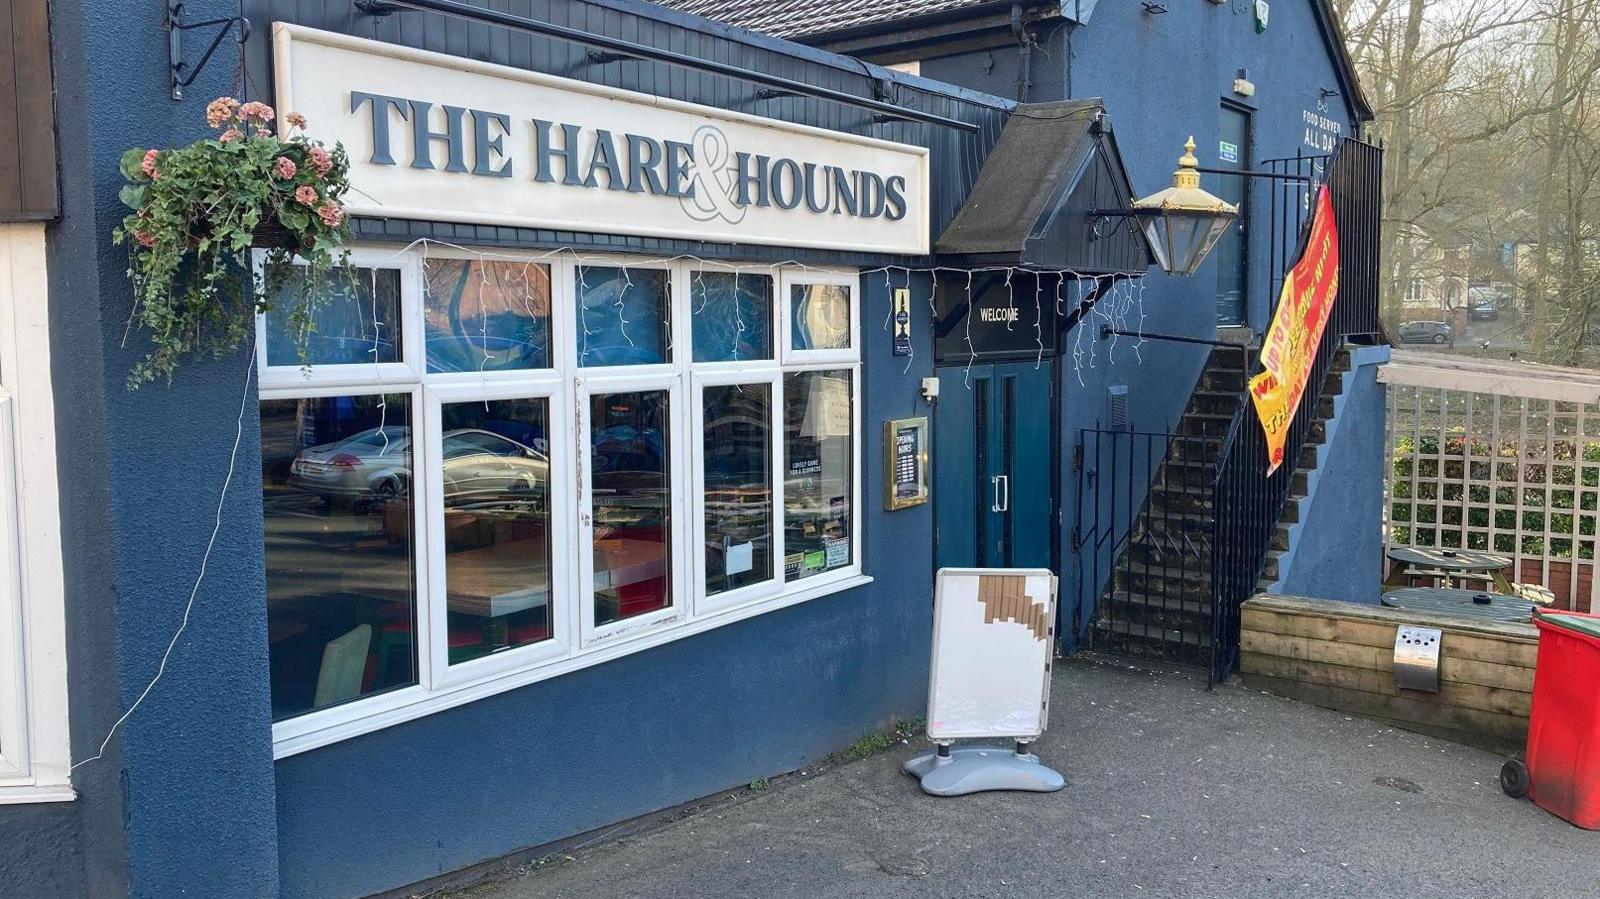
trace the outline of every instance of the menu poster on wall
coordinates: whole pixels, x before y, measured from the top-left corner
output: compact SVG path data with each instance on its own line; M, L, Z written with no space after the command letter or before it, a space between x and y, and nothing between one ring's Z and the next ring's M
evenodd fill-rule
M929 500L928 473L928 419L921 418L886 421L884 435L885 477L885 508L892 511L925 503Z

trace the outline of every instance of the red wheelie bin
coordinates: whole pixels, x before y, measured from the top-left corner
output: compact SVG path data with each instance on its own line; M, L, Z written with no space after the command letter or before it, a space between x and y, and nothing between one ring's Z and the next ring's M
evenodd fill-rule
M1501 787L1509 796L1530 796L1539 806L1577 826L1600 831L1600 615L1573 613L1537 614L1533 620L1540 632L1525 762L1508 761L1501 771Z

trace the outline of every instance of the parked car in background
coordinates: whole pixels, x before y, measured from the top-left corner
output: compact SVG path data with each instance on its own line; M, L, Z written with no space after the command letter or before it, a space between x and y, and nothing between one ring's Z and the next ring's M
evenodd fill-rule
M1448 343L1453 339L1453 328L1447 321L1412 321L1400 324L1398 336L1402 343L1429 343L1441 345Z
M1498 319L1503 295L1494 287L1469 287L1468 294L1468 308L1470 318L1474 320L1486 321Z

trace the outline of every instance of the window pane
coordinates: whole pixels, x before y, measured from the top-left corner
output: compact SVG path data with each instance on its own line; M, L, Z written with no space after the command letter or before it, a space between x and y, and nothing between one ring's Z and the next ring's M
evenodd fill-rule
M595 624L601 625L670 606L670 517L669 400L666 391L639 392L593 395L590 407L594 533L593 544Z
M791 348L797 350L845 349L850 347L850 289L846 286L830 284L792 285L790 297L791 329Z
M771 387L765 384L705 387L703 395L703 447L704 451L706 590L709 596L772 579L772 472Z
M772 359L772 280L769 276L722 272L696 272L691 277L691 299L694 353L694 362L711 362Z
M442 404L442 419L445 572L449 662L453 664L509 648L545 641L553 635L549 583L551 558L548 438L548 401L540 398Z
M852 419L851 371L847 370L794 372L784 376L785 476L785 579L794 580L851 565Z
M267 363L274 366L325 365L401 362L400 271L394 268L352 268L347 279L342 271L328 274L319 286L306 335L306 358L301 359L299 335L302 323L293 322L292 310L301 307L301 292L306 289L303 266L293 266L293 272L286 276L266 316ZM269 271L269 280L275 280L281 270Z
M411 500L411 406L407 394L265 401L261 403L262 476L273 718L280 719L416 682L414 556L416 551Z
M666 270L601 267L580 267L577 272L579 364L584 367L656 364L670 361L670 275Z
M426 292L424 299L428 370L434 372L471 372L532 369L550 367L550 276L548 266L507 261L477 261L429 258L425 263Z

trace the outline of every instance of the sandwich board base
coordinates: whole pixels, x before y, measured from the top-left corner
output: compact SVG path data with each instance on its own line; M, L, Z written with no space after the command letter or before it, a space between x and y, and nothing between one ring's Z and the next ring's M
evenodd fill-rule
M1015 791L1054 792L1063 789L1065 782L1061 774L1041 763L1037 756L993 746L976 746L924 754L909 760L902 765L903 771L919 779L922 789L929 794L939 796L957 796L986 791Z

